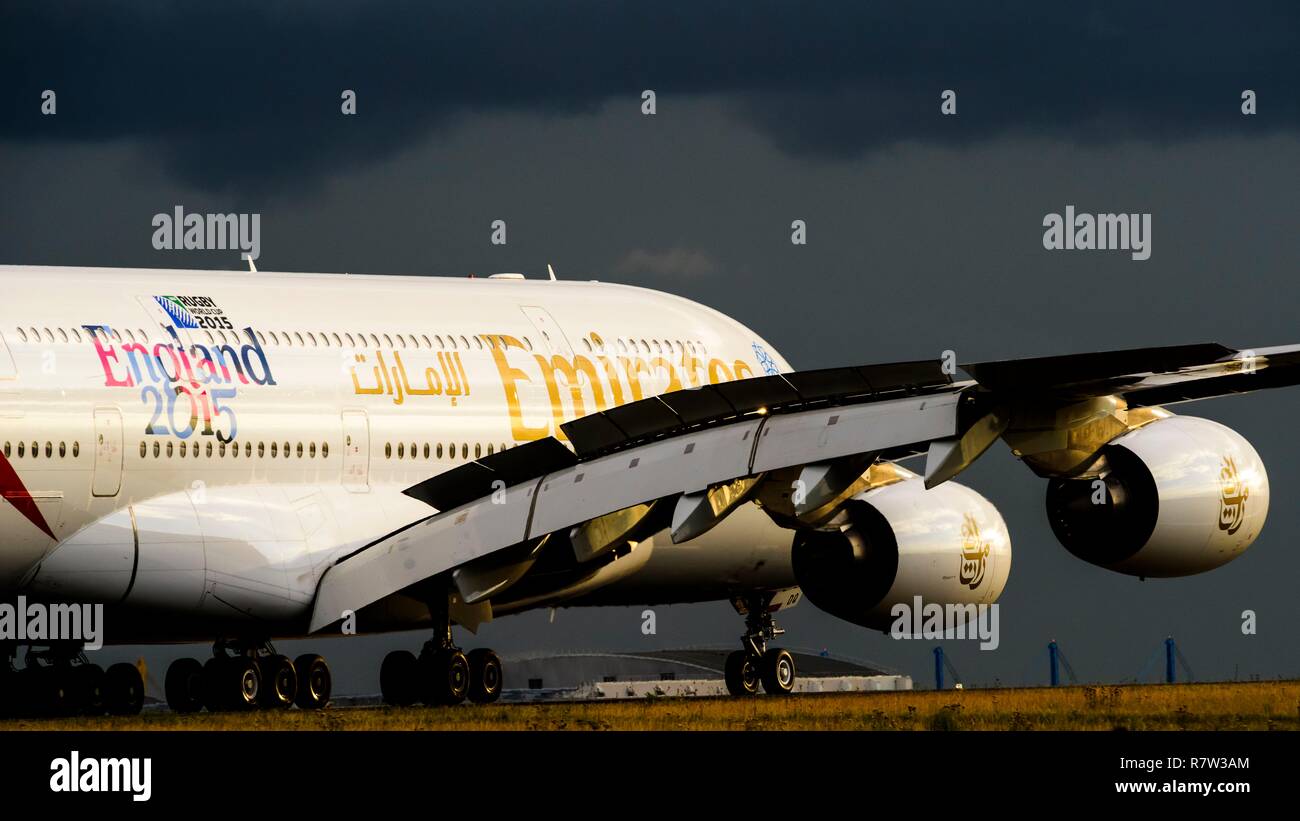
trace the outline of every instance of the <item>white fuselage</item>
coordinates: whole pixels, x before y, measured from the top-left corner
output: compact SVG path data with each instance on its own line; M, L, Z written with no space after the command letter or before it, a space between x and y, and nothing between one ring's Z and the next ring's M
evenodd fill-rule
M548 436L565 437L558 425L577 416L671 390L790 370L778 353L741 323L687 300L644 289L592 282L3 266L0 270L0 536L0 590L7 596L23 588L68 597L288 622L301 617L330 561L433 512L401 491L435 474L491 453ZM755 533L747 527L733 539L742 551Z

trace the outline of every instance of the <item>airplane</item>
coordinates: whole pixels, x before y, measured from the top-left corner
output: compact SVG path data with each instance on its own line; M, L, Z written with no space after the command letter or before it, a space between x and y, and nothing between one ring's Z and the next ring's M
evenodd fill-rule
M107 644L213 642L212 658L174 661L164 678L167 703L174 711L321 708L332 696L330 668L321 655L280 656L273 640L428 628L422 647L388 653L380 669L382 697L389 705L491 703L502 695L502 660L488 647L463 651L451 631L535 608L730 601L745 623L740 646L726 658L725 681L733 696L789 694L797 682L793 656L770 643L782 633L773 615L802 599L849 623L885 631L899 602L992 604L1007 584L1012 559L1008 526L991 502L954 479L1000 438L1045 485L1049 521L1061 544L1083 561L1132 576L1181 576L1210 570L1239 556L1260 535L1270 501L1261 457L1244 437L1221 424L1169 411L1172 404L1300 382L1300 346L1247 349L1197 344L960 365L942 359L796 371L768 341L729 316L678 296L619 284L502 274L469 278L0 265L0 600L102 604ZM11 711L134 714L142 708L144 685L135 666L91 664L79 640L27 641L2 639L0 705Z

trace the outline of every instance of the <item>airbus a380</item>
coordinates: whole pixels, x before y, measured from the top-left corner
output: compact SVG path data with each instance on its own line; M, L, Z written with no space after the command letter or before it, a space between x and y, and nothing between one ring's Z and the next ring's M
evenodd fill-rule
M272 640L323 634L430 628L424 647L388 654L380 672L383 698L392 704L489 702L501 694L502 664L492 650L457 648L452 630L532 608L731 600L745 620L741 645L726 661L726 682L732 694L790 693L796 677L792 655L772 645L775 612L803 597L838 618L885 630L898 603L980 604L996 601L1011 571L1009 530L992 503L952 479L1000 438L1047 484L1048 517L1063 546L1085 561L1139 577L1205 572L1235 558L1258 537L1268 511L1268 480L1260 458L1244 437L1218 423L1171 413L1165 405L1296 383L1300 346L1240 350L1209 344L962 365L972 379L956 381L944 360L797 372L757 333L714 310L668 294L607 283L526 279L516 274L445 278L11 266L0 273L0 601L102 603L108 643L213 641L212 659L179 659L166 673L166 696L173 710L324 706L331 696L329 667L321 656L281 657ZM144 687L134 666L97 667L77 641L7 640L0 672L4 704L64 712L138 712ZM920 474L897 462L924 455Z

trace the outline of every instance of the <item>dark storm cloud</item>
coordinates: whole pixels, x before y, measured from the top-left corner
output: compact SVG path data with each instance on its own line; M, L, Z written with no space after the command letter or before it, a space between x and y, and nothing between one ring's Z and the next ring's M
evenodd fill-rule
M243 2L199 5L10 2L0 12L0 139L89 141L130 140L148 149L165 169L202 188L276 188L386 157L468 114L504 109L571 117L618 99L636 116L642 88L657 90L660 116L672 116L675 95L718 95L732 112L790 154L842 160L908 140L957 144L1009 134L1061 136L1082 141L1125 139L1177 140L1213 134L1257 133L1300 128L1300 103L1288 86L1300 72L1300 7L1284 3L1250 6L1213 18L1185 5L1057 4L888 3L691 3L677 7L602 3L331 4L294 7ZM1241 117L1238 96L1245 87L1260 93L1259 116ZM949 87L958 91L958 117L939 116L939 92ZM347 87L359 93L358 117L340 116L340 92ZM40 92L48 88L58 92L58 117L39 115Z

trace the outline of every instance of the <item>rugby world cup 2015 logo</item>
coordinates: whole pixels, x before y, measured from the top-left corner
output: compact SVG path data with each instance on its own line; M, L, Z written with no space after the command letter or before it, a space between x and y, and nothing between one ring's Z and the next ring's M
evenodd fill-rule
M154 296L155 300L177 328L196 329L200 326L194 316L178 297L172 296Z

